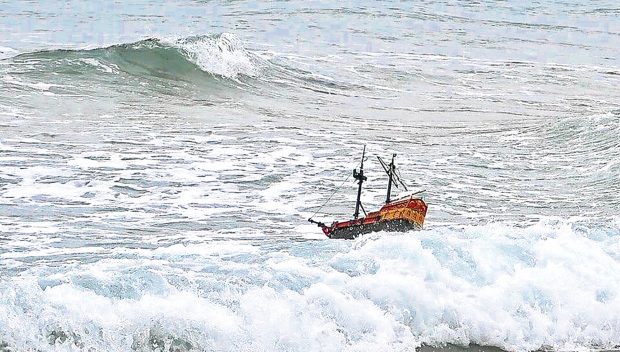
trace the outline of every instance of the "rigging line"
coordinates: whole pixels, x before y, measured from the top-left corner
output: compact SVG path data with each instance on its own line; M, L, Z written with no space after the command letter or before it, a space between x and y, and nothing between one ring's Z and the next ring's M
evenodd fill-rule
M345 180L339 185L329 197L326 201L326 202L321 205L316 211L309 219L310 220L314 218L320 211L331 199L342 187L348 180L350 178L351 174L350 172L349 174ZM366 157L365 157L364 161L368 160L369 156L368 156ZM358 165L358 162L355 162L351 165Z
M360 201L360 206L362 210L364 213L365 217L368 216L368 215L363 206L361 202Z
M329 197L316 211L309 219L311 219L318 214L318 213L331 199L342 187L348 180L350 178L351 174L349 174L345 180L339 185Z

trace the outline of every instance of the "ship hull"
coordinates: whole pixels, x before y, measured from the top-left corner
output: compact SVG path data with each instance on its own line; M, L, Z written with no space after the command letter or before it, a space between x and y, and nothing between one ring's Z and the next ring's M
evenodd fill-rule
M405 220L392 220L363 225L355 225L337 229L332 232L329 237L332 239L353 239L359 236L373 232L385 231L390 232L406 232L414 230L419 230L423 227L419 225Z
M409 197L391 202L383 206L379 211L369 213L366 217L342 222L335 222L330 226L326 226L322 229L328 238L335 239L353 239L357 237L368 233L381 231L400 232L404 232L422 229L427 209L426 203L420 198Z

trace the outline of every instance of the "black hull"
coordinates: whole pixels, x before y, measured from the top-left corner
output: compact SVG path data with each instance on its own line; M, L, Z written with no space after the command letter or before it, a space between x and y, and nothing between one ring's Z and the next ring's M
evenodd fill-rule
M405 220L393 220L389 221L384 221L368 224L345 227L332 230L329 237L332 239L354 239L359 236L368 233L381 231L398 232L405 232L413 230L420 230L421 228L418 224Z

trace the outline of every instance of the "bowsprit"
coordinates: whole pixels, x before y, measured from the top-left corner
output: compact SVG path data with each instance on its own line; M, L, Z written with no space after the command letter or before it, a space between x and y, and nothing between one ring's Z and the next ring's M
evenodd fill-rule
M318 225L327 237L334 239L352 239L363 234L379 231L388 231L405 232L411 230L418 230L422 228L427 210L427 205L421 195L424 191L411 193L394 200L391 199L392 186L397 187L401 186L406 192L408 190L397 170L394 162L396 154L392 155L391 163L387 164L381 157L376 156L388 176L387 194L385 204L377 211L366 213L361 201L362 185L368 179L364 175L365 145L359 169L353 169L353 176L358 184L358 191L353 219L345 221L335 221L331 225L327 225L322 222L313 220L312 216L308 221ZM360 218L360 208L365 216Z

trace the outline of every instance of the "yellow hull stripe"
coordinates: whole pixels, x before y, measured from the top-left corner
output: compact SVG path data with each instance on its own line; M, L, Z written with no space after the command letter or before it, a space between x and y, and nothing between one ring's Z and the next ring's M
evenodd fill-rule
M383 212L380 213L381 216L381 220L406 220L418 224L422 227L424 220L424 215L419 212L409 208L405 208L403 209L396 209Z

